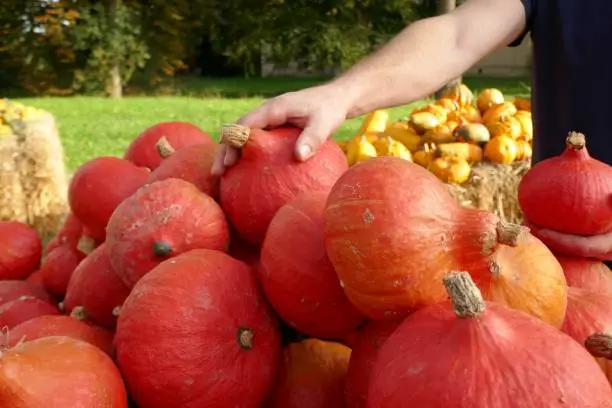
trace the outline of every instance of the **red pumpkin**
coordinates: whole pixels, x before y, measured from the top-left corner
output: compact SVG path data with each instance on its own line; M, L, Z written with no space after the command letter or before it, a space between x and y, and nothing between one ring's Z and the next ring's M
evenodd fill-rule
M109 329L115 329L118 311L129 294L130 290L119 277L111 266L106 244L102 244L80 263L74 272L69 282L64 302L64 307L67 313L75 313L79 319L90 319L102 326Z
M150 174L147 169L139 167L125 160L114 157L99 157L89 161L81 166L74 174L69 187L69 202L72 213L80 220L84 228L84 235L94 240L105 241L105 228L112 213L123 200L130 196L139 188L147 182Z
M19 298L23 296L28 296L37 298L49 302L53 302L53 298L40 286L27 281L11 280L2 280L0 283L0 305Z
M334 338L352 333L364 320L363 315L350 303L340 285L335 271L326 254L323 232L323 214L328 193L324 191L302 194L281 207L270 223L262 248L259 275L267 298L282 318L297 330L311 336L323 338Z
M351 352L350 348L338 343L321 341L316 339L308 339L300 342L287 345L284 349L284 356L277 381L266 405L267 408L319 408L344 407L344 392L347 369Z
M450 270L469 270L486 298L530 313L557 327L562 325L566 305L567 287L561 266L545 245L522 227L502 222L493 214L475 209L462 207L450 194L448 188L431 173L418 165L395 157L380 157L355 165L341 177L330 192L325 211L325 236L327 252L348 297L363 313L374 319L393 319L423 307L444 301L448 297L440 283L444 273Z
M24 223L13 221L0 221L0 280L16 280L25 279L39 267L42 251L42 243L38 234L35 229Z
M371 321L363 328L358 332L356 341L352 349L350 360L347 373L346 386L346 404L347 408L365 408L367 402L368 388L370 381L370 376L377 357L379 350L387 339L395 330L401 322L401 321Z
M41 267L42 280L45 287L49 292L59 297L63 297L66 293L68 283L74 271L85 255L66 243L56 248L46 256Z
M118 320L115 342L117 349L117 360L135 402L141 407L152 408L180 407L191 408L259 407L273 385L280 353L280 337L276 321L259 289L257 280L248 266L219 251L201 249L188 252L160 264L138 282L125 302Z
M566 318L562 327L562 331L569 335L580 344L584 344L587 339L591 334L601 332L608 332L612 327L612 294L597 293L592 291L578 288L570 288L568 296L568 304ZM598 359L598 362L611 383L612 381L612 362L605 359Z
M566 406L571 407L612 407L612 389L597 364L584 347L556 329L522 312L508 308L495 302L485 303L467 272L449 273L444 279L451 301L427 307L407 317L381 347L372 371L368 394L367 406L373 408L433 407L456 408L497 408Z
M563 268L567 283L571 287L575 287L585 289L599 293L607 293L612 294L612 272L602 261L575 257L556 256Z
M128 287L133 287L138 280L162 261L190 250L200 248L226 251L229 244L229 227L220 206L209 196L201 192L191 183L178 179L168 179L147 185L119 205L110 220L108 226L107 248L113 268Z
M75 215L70 212L66 217L57 235L51 240L47 244L44 251L45 256L49 254L54 249L65 243L76 249L83 232L83 227L81 223Z
M32 341L40 338L54 336L65 336L84 341L96 346L109 355L112 356L114 352L113 341L113 333L102 328L87 324L80 321L69 316L61 315L42 315L24 322L14 327L10 331L10 337L9 346L13 347L25 341Z
M3 352L0 363L0 403L2 407L25 408L64 408L68 407L91 408L128 408L127 394L120 374L110 357L98 348L86 342L64 336L52 336L27 342Z
M24 322L36 317L46 315L57 315L61 313L55 305L45 300L32 296L25 295L18 298L1 304L0 307L0 328L5 326L10 329Z
M193 124L185 122L174 121L176 122L162 122L148 128L132 141L123 158L141 167L146 167L152 170L156 169L163 159L158 153L156 148L156 144L160 138L165 137L168 141L175 149L179 150L185 147L198 144L214 144L213 139L206 133Z
M164 159L158 167L151 173L149 181L153 182L170 178L179 178L190 182L203 192L209 195L215 199L218 199L219 191L219 178L211 175L211 169L215 155L218 149L218 145L212 144L199 144L185 147L177 151L172 146L166 138L161 138L158 143L157 147L160 154Z
M328 190L348 167L345 155L335 142L328 140L322 145L315 156L304 162L296 161L294 154L295 144L302 129L290 127L284 127L271 130L250 129L239 125L229 125L222 129L221 141L242 149L242 158L237 164L226 170L221 179L220 190L220 203L231 223L245 240L251 244L258 246L262 243L269 224L278 209L302 192L322 190Z
M43 288L44 288L44 284L42 271L39 269L35 271L25 280L29 283L31 283L39 286Z
M259 266L260 249L251 245L245 241L241 238L237 231L230 226L230 243L228 253L232 257L245 263L252 267Z
M591 157L588 152L584 135L571 131L566 139L566 150L559 156L544 160L534 165L521 179L518 191L518 200L525 217L535 225L565 233L580 235L593 235L612 231L612 167Z

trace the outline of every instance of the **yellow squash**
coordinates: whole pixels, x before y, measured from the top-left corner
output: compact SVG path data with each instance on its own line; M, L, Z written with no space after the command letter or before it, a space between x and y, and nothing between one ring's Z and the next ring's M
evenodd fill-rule
M434 128L429 130L423 135L423 139L425 142L429 142L437 144L440 143L447 143L455 141L454 135L452 130L447 127L449 126L443 125L439 125Z
M465 159L458 157L453 156L449 157L440 157L433 160L429 166L428 169L442 181L446 183L457 184L462 184L468 181L471 174L471 167Z
M454 142L452 143L448 143L440 144L436 146L436 155L442 157L459 157L469 162L478 162L482 160L483 155L483 151L481 147L475 144L463 142Z
M387 126L389 121L389 113L385 110L375 110L367 115L364 119L361 126L356 135L356 136L360 136L364 134L369 134L383 132Z
M422 142L421 136L416 133L409 124L402 122L396 122L389 125L388 126L383 133L383 136L388 136L403 144L406 148L413 152L417 151L420 146Z
M504 136L502 135L491 139L487 144L485 150L485 157L494 163L501 164L511 164L517 159L518 149L516 140L508 136Z
M377 157L377 153L375 147L369 142L365 136L359 136L350 142L349 143L347 149L347 160L350 166L371 158Z
M427 168L434 158L435 156L435 146L428 144L424 144L422 149L414 153L413 158L414 162L419 165L423 167Z
M384 136L378 140L373 143L376 150L378 156L390 156L404 159L405 160L412 161L412 156L409 150L401 143L388 136Z
M503 103L505 101L503 93L500 90L493 88L483 90L478 94L476 103L479 110L484 113L487 110L493 106Z
M410 115L410 124L419 134L423 134L427 131L434 128L440 124L439 120L433 113L429 112L415 112Z
M516 140L517 149L517 153L516 160L530 160L532 157L532 149L531 145L528 141L524 140L518 140L517 142Z

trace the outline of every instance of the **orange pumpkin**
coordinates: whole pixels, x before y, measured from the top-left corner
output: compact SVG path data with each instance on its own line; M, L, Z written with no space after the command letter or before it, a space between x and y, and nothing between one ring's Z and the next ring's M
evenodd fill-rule
M423 142L440 143L446 143L451 142L455 140L453 133L446 125L440 125L436 127L427 131L423 136Z
M489 122L486 126L490 133L492 138L499 136L507 136L513 139L518 139L522 135L523 131L521 124L515 117L509 116L505 116L494 122Z
M467 106L471 104L473 100L473 94L471 90L463 83L459 83L451 86L444 90L442 97L450 99L456 101L460 107Z
M486 124L495 122L500 121L501 118L515 115L517 112L517 108L513 103L509 102L506 102L493 106L484 112L483 116L483 122Z
M484 154L487 159L494 163L501 164L511 164L516 160L518 153L518 149L516 141L510 137L502 135L491 139L486 145Z
M505 102L503 93L499 90L494 88L491 88L482 90L478 95L476 104L480 112L484 112L493 106Z
M435 104L441 106L450 112L455 111L459 109L459 105L455 100L448 98L441 98L435 102Z
M517 142L516 140L517 151L516 160L530 160L532 157L532 147L530 143L524 140L518 140Z
M481 144L489 141L491 136L488 128L482 124L478 123L474 123L472 124L466 124L459 127L456 131L457 136L460 140L468 142Z
M468 122L477 123L481 123L482 119L480 112L474 107L470 105L468 106L462 107L460 112L461 112L462 117Z
M513 103L516 107L516 108L520 110L531 111L531 101L528 99L523 98L519 97L515 97Z

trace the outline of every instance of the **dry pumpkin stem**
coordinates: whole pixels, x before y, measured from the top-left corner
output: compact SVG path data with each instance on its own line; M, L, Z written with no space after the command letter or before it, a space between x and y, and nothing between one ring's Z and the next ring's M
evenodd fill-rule
M573 132L569 132L567 137L566 138L566 146L571 149L577 151L583 149L586 145L586 140L585 135L579 132L577 132L571 131Z
M473 281L468 272L450 272L443 277L443 283L450 297L456 316L460 318L476 317L483 313L486 308L484 300L480 291Z
M595 357L601 357L612 360L612 335L607 334L603 333L596 333L589 336L585 341L584 345L591 355Z
M156 145L156 149L160 157L165 158L169 157L171 155L176 152L176 151L165 136L163 136L157 141Z
M64 302L59 302L57 306L59 311L63 313L64 311L65 313L65 306Z
M76 319L81 321L86 320L88 320L89 317L84 307L82 306L75 306L70 314L70 316Z
M234 124L228 124L222 126L220 138L220 142L236 148L242 148L247 142L249 138L250 134L250 128L245 126Z
M160 258L168 258L172 253L173 252L172 247L167 241L155 241L152 245L152 250L155 257Z
M237 339L239 346L243 349L250 350L253 346L253 342L254 334L252 330L248 328L242 328L242 327L238 329L237 335Z
M90 254L95 248L95 240L90 237L82 235L77 244L77 249L84 254Z
M528 228L520 225L507 222L502 220L498 222L496 226L497 238L497 243L504 244L510 246L517 246L520 240L522 235L530 231Z
M112 315L115 317L119 317L120 313L121 315L122 306L115 306L112 311Z

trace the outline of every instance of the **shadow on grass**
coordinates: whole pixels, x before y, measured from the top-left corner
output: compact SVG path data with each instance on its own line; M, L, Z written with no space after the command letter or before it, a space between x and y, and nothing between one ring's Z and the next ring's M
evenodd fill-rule
M331 78L321 77L289 77L245 78L241 77L231 78L211 78L187 76L176 78L161 85L153 88L130 86L125 91L126 96L148 96L152 97L165 96L236 99L257 97L268 98L287 92L294 91L324 83ZM530 95L530 80L526 77L484 77L478 76L463 78L466 85L476 92L486 88L499 88L504 94L513 95ZM19 98L38 97L19 89L1 90L0 97Z

